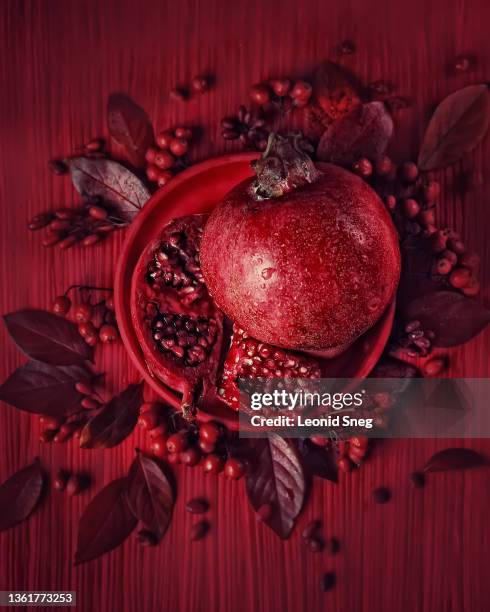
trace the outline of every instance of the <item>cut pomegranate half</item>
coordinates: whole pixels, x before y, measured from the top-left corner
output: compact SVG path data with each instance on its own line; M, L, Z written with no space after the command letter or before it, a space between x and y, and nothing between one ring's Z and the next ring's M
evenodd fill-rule
M192 215L172 220L163 230L159 238L152 241L142 253L133 275L131 297L131 313L133 324L149 370L171 388L182 393L182 412L187 417L194 416L200 396L216 383L216 376L223 337L223 316L210 297L203 281L200 267L199 254L202 231L208 215Z

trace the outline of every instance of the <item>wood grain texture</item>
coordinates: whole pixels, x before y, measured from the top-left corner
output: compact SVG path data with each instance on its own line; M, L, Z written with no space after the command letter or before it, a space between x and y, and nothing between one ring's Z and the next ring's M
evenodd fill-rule
M68 180L51 176L45 162L104 132L106 99L112 91L127 92L145 107L159 129L181 122L202 126L204 137L194 149L195 160L226 151L219 135L218 120L246 99L250 83L286 72L294 77L308 73L318 60L333 56L335 45L345 37L355 41L358 51L345 62L365 80L390 79L414 104L398 120L394 156L415 157L429 113L442 97L466 84L487 81L490 73L490 4L485 0L415 0L405 3L382 0L232 0L129 1L125 0L2 0L0 7L0 202L1 208L0 313L26 306L44 307L71 283L110 284L123 235L89 251L74 249L66 254L42 249L39 238L25 231L25 220L37 212L77 200ZM139 433L112 451L80 451L73 444L40 446L36 420L2 404L0 414L0 481L39 454L49 473L61 466L92 473L93 489L72 500L53 491L28 523L0 535L0 589L76 589L81 611L132 611L181 610L187 612L305 610L479 612L487 609L490 596L487 563L490 540L488 525L489 477L485 471L432 475L425 491L412 490L407 477L436 450L446 447L444 440L389 441L378 444L364 468L334 484L317 482L294 535L284 544L255 519L246 502L243 485L204 477L199 470L178 470L179 491L174 520L160 547L142 550L133 539L104 558L75 569L72 564L78 518L96 489L127 472L135 446L147 444ZM490 301L488 184L463 197L454 188L462 168L473 168L488 176L490 139L481 149L443 175L442 218L458 229L482 257L483 300ZM490 376L489 331L453 354L452 375ZM307 553L300 537L301 527L314 517L323 519L326 534L340 538L342 549L336 557ZM201 542L189 543L187 535L194 519L183 511L186 499L203 493L211 500L212 535ZM200 71L216 74L216 90L184 105L167 100L169 89ZM138 379L121 346L100 354L101 369L109 371L109 387L115 391ZM450 77L447 64L460 52L473 52L479 60L473 73ZM1 330L0 379L23 360ZM393 502L384 506L371 503L371 489L382 484L393 488ZM326 595L320 591L320 576L329 569L338 572L338 586ZM473 439L467 445L490 454L489 441Z

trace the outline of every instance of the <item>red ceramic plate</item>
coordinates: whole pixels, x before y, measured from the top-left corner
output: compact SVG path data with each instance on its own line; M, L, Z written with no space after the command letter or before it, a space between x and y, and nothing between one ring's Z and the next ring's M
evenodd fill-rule
M173 218L191 214L209 212L231 188L252 174L249 162L257 156L252 153L241 153L212 159L194 166L182 172L165 187L155 193L130 227L117 266L115 282L115 302L118 324L122 339L132 361L148 384L158 393L161 398L176 408L180 407L180 396L152 374L147 366L132 325L130 306L130 292L132 275L137 262L148 242L159 235L162 227ZM338 357L324 361L323 376L334 378L365 378L378 360L388 340L394 317L394 302L387 310L378 323ZM238 420L236 414L222 407L210 407L206 413L199 412L203 421L213 418L225 421L229 427L236 429Z

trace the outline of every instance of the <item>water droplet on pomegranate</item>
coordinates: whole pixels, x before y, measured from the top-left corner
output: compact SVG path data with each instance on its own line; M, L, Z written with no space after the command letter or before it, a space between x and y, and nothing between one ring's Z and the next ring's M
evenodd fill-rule
M264 268L261 273L261 275L264 280L268 280L272 277L275 272L275 268L269 267L268 268Z

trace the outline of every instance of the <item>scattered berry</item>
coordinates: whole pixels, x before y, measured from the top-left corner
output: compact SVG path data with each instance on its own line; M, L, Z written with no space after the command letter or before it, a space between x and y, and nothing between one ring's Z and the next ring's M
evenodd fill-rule
M56 314L63 316L67 314L71 307L71 301L65 294L60 296L56 297L53 303L52 307L52 311Z

